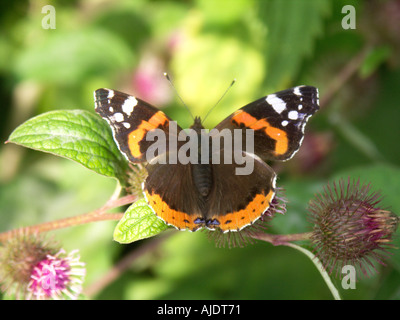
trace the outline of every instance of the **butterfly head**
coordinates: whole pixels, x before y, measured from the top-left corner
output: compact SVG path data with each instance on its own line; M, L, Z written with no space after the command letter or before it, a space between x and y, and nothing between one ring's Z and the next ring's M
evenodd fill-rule
M194 123L193 124L190 128L196 131L196 132L200 132L201 129L204 129L204 126L202 125L202 121L200 117L196 116L194 119Z

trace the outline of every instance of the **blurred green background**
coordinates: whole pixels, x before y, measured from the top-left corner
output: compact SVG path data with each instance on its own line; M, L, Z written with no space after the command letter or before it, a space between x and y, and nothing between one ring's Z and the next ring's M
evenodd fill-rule
M191 119L162 74L168 72L183 99L195 115L203 116L216 102L234 78L238 81L206 121L206 127L211 128L236 109L267 94L301 84L319 87L322 109L310 120L301 151L290 162L271 164L279 174L278 186L285 188L288 202L286 215L276 217L271 224L270 233L297 233L311 230L307 218L307 203L328 181L349 176L369 182L384 195L383 205L400 215L400 32L400 2L395 0L382 1L318 0L188 0L176 1L146 0L122 1L100 0L50 1L56 12L56 29L43 29L42 23L48 13L41 13L47 1L32 0L0 2L0 140L4 142L15 127L34 116L50 110L69 109L86 109L94 112L93 91L103 86L133 94L161 108L184 128L191 124ZM53 232L52 236L68 250L79 248L87 269L85 288L88 298L115 299L331 299L331 295L319 274L309 259L295 250L259 242L242 248L216 248L204 232L175 232L136 260L114 280L101 285L114 265L154 239L122 246L111 239L116 221L89 224ZM13 145L0 144L0 231L82 214L101 207L115 189L115 181L95 174L73 162ZM358 281L356 290L341 290L339 280L334 280L345 299L400 299L400 250L393 250L394 254L386 267L378 266L379 274ZM351 4L356 9L356 29L344 29L342 7Z

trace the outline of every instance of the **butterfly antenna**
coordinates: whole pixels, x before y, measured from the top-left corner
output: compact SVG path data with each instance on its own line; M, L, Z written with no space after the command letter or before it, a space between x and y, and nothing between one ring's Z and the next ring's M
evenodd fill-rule
M204 124L204 122L213 109L214 109L225 96L230 89L234 84L236 81L236 79L233 79L233 81L231 83L220 98L216 103L208 112L202 121Z
M186 108L191 116L193 120L195 119L193 115L190 110L181 97L177 91L171 79L167 73L165 72L164 71L164 75L169 82L172 87L174 90L177 96L180 100L182 103Z

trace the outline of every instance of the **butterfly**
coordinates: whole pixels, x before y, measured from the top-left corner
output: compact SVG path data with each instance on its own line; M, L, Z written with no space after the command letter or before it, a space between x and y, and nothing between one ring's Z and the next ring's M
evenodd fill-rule
M200 117L195 117L190 132L181 128L163 112L139 98L114 90L101 88L95 91L95 111L108 122L112 130L114 139L119 149L129 161L135 164L145 163L148 175L142 185L143 193L154 213L166 223L180 230L196 231L204 227L211 230L219 229L223 232L239 231L257 221L269 207L276 193L276 174L266 161L285 161L291 158L301 146L307 121L319 108L318 88L310 86L296 86L296 87L270 94L246 105L230 115L209 132L205 130ZM239 152L231 150L220 142L225 139L226 134L239 139ZM225 154L224 161L212 161L215 154ZM156 141L155 137L165 145L164 149L154 147ZM206 147L217 141L217 147L206 153ZM244 170L248 164L252 168L244 174L237 174L240 169ZM225 161L231 156L237 155L241 161ZM187 154L191 150L197 160L191 161ZM252 142L250 148L243 147L248 140ZM188 143L196 140L198 144Z

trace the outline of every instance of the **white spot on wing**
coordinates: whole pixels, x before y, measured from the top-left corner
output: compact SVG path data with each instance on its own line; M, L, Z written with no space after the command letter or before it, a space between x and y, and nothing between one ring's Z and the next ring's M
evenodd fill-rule
M125 126L124 127L128 129L132 127L131 126L130 123L126 122L121 123Z
M286 104L282 99L278 98L275 94L271 94L266 97L266 101L270 104L275 111L280 114L281 113L286 109Z
M124 117L122 113L120 113L118 112L114 114L113 117L116 122L120 122L124 121Z
M298 96L302 95L301 94L300 89L300 87L295 87L294 90L294 94Z
M107 98L110 99L114 97L114 90L108 90L108 93Z
M289 119L293 120L297 120L299 116L298 112L294 110L293 110L289 112L288 115Z
M283 120L281 124L283 126L287 126L289 122L287 120Z
M134 108L137 104L138 102L134 97L130 96L129 98L125 100L122 106L122 111L128 116L130 116Z

